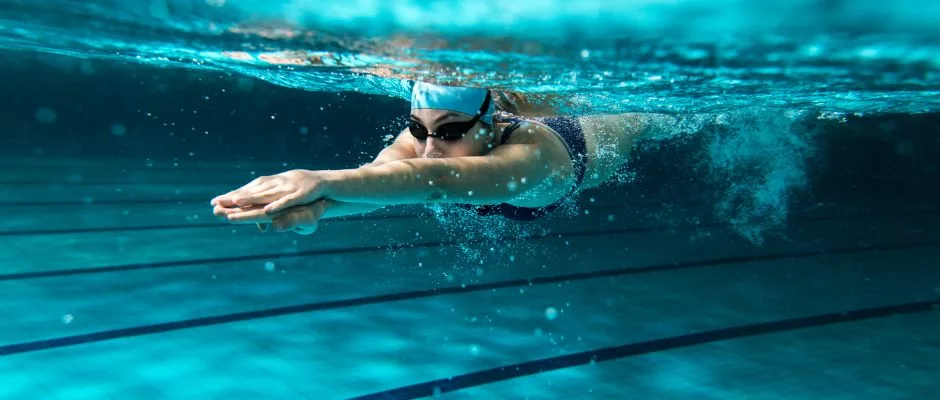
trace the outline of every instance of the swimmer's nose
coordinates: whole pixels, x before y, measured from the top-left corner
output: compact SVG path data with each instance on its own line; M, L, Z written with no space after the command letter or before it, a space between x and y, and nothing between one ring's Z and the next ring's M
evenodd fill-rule
M424 153L424 158L440 158L444 156L444 151L440 147L440 141L437 139L432 137L428 137Z

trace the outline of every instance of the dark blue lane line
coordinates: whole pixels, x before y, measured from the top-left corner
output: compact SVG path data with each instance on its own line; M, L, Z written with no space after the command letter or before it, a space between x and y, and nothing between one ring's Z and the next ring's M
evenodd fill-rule
M600 278L733 265L753 262L852 254L877 251L891 251L940 246L940 240L923 242L886 244L874 246L859 246L822 250L815 250L754 256L730 257L681 263L664 264L642 267L628 267L588 272L509 280L470 285L436 288L306 304L219 315L111 330L0 346L0 356L24 353L152 334L252 320L312 312L448 295L536 285L563 283Z
M159 225L137 226L101 227L89 228L54 229L44 229L16 230L0 231L0 237L9 236L20 236L66 234L97 233L108 232L163 230L187 229L191 228L232 227L232 224L225 222L216 223ZM372 214L357 216L350 216L333 219L330 221L359 221L363 220L367 221L417 219L428 216L420 213L409 213L407 214ZM590 207L590 210L601 211L606 211L631 208L631 206L615 205Z
M90 207L102 205L152 205L156 204L161 205L168 204L179 205L202 204L209 208L209 202L216 195L206 195L206 197L194 198L174 198L156 199L152 198L144 199L123 199L95 200L93 196L87 196L89 200L80 199L76 200L27 201L23 200L9 201L0 201L0 206L7 207L22 207L39 206L43 207L64 206L73 206Z
M140 231L165 230L173 230L203 228L218 228L233 227L233 224L225 222L220 222L216 223L198 223L163 225L137 226L105 227L62 229L43 229L21 230L0 231L0 237L46 235L69 234ZM330 221L333 222L343 221L376 220L390 220L413 219L422 217L417 214L399 214L397 215L368 215L340 218Z
M475 239L456 241L434 241L326 249L236 256L177 260L148 263L139 263L105 266L73 268L67 269L0 274L0 281L8 281L81 275L192 266L200 266L209 264L224 263L330 255L347 254L375 251L408 249L409 248L430 248L482 243L492 239ZM525 238L505 237L500 239L509 240L530 241L566 237L585 237L634 233L650 233L692 228L703 229L725 226L723 222L645 227L631 227L615 229L550 233L534 235ZM793 218L796 222L815 222L831 220L845 220L869 217L885 217L885 215L866 213L859 213L841 216L825 216ZM926 211L915 211L914 214L926 214L940 212L940 208ZM897 215L912 213L909 211L901 211ZM384 219L380 215L374 219Z
M425 382L352 398L351 400L402 400L429 397L437 393L445 393L536 374L600 362L713 343L775 333L780 333L844 323L883 318L897 315L923 313L933 311L940 311L940 299L928 301L907 303L824 314L745 325L616 346L531 361L483 370L457 376Z
M59 200L43 201L29 200L31 201L22 200L0 201L0 206L8 207L37 206L51 207L52 206L81 206L112 205L138 205L161 204L204 204L208 207L209 201L217 194L206 194L206 197L194 198L137 199L124 199L94 200L94 196L87 196L91 200L85 200L81 198L74 200ZM619 204L616 206L625 206L637 208L656 207L666 203L675 206L686 207L704 204L706 200L692 200L679 203L660 201L650 201L641 203L627 204ZM588 208L599 207L608 207L592 204L582 206Z
M245 180L233 181L170 181L166 182L152 181L143 181L139 180L135 181L107 180L85 180L76 182L66 181L46 181L20 180L0 181L0 185L21 186L42 186L46 185L51 186L139 186L162 185L186 186L189 185L228 185L236 188L244 185L254 179L246 177Z
M102 233L107 232L149 231L152 230L168 230L192 228L211 228L229 226L233 224L223 223L191 223L189 224L161 225L149 226L104 227L90 228L54 229L31 229L0 231L0 237L25 236L46 235L69 234Z
M250 261L306 257L311 256L334 255L376 251L442 247L489 242L492 238L482 238L451 241L431 241L412 243L404 243L328 249L248 255L243 256L221 257L177 260L149 263L138 263L119 265L27 272L4 274L0 274L0 281L7 281L80 275L88 274L121 272L126 271L159 269L166 268ZM523 240L527 241L563 237L585 237L675 229L671 227L639 227L591 231L550 233L535 235L521 239L511 238L502 238L506 240ZM694 225L698 227L706 227L709 225Z
M127 205L180 204L193 204L200 203L208 205L212 197L196 198L158 199L123 199L101 200L68 200L46 201L0 201L0 206L6 207L23 206L41 206L45 207L56 206L84 206L107 205Z
M185 172L207 172L218 171L233 172L242 171L249 175L253 170L260 174L262 170L282 171L286 169L300 168L296 166L273 165L265 166L245 166L241 165L225 166L148 166L144 165L136 166L111 166L106 161L99 164L79 166L30 165L8 164L0 164L0 168L11 169L20 169L32 171L39 169L58 170L64 174L70 174L76 171L99 170L126 172L176 171ZM321 169L330 169L328 168L318 168Z

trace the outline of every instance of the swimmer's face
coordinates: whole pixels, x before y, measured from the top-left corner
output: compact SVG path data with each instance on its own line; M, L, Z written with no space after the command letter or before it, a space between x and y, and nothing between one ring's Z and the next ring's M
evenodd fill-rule
M410 129L415 137L415 151L418 156L424 158L440 158L474 156L483 155L489 150L489 146L492 142L492 131L488 125L482 122L478 121L469 128L460 126L474 119L469 115L444 110L426 109L413 110L410 117L411 121Z

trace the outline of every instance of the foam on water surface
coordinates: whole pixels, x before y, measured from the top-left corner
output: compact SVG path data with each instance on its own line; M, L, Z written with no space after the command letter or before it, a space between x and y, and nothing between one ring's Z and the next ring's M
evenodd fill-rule
M515 2L350 0L345 2L230 0L164 0L149 2L147 8L131 0L13 0L0 7L0 49L64 54L76 58L106 58L158 66L217 70L257 78L280 85L312 91L354 91L406 98L410 79L514 90L552 103L567 113L600 113L634 111L677 113L721 112L742 107L814 108L843 113L926 112L940 109L940 45L940 4L926 1L780 1L757 3L737 0L611 1L519 1Z

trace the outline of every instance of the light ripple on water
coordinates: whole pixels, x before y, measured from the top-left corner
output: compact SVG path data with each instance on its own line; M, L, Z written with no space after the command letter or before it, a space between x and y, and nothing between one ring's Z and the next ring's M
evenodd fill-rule
M406 80L420 79L459 84L510 89L540 97L571 113L640 111L676 113L719 112L745 107L813 108L848 113L925 112L940 110L940 45L940 5L934 1L900 0L885 4L873 1L799 1L754 3L737 0L660 2L651 0L566 2L547 0L511 2L449 1L397 1L352 0L343 2L232 0L166 0L150 2L146 8L131 0L14 0L0 7L0 49L62 54L76 59L99 58L130 61L157 66L218 70L257 78L283 86L314 91L350 91L404 97L408 93Z

